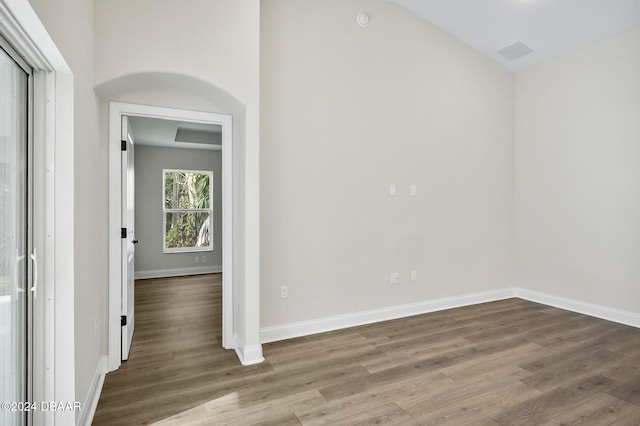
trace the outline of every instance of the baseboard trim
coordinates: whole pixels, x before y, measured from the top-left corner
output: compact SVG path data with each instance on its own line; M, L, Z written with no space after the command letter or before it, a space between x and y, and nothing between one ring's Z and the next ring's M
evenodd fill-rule
M331 317L276 326L265 327L260 329L261 343L266 343L341 329L401 318L432 312L494 301L515 297L515 288L508 288L499 290L477 293L391 307Z
M197 275L222 272L222 265L213 265L213 266L186 268L156 270L140 271L136 271L134 275L135 279L144 279L157 278L181 276Z
M548 294L520 288L515 288L516 297L526 300L547 305L590 316L622 324L640 328L640 314L630 312L603 306L574 300Z
M266 343L331 331L438 311L506 299L514 297L618 323L640 328L640 314L574 300L520 288L513 287L499 290L459 296L356 313L287 324L278 326L265 327L260 329L261 343Z
M234 349L241 363L246 366L251 365L258 364L264 361L264 358L262 354L262 345L248 346L239 343L241 339L240 340L236 334L235 339L236 345Z
M102 356L99 361L88 393L81 407L81 411L76 423L79 426L91 426L96 411L101 393L108 367L108 360L107 356Z

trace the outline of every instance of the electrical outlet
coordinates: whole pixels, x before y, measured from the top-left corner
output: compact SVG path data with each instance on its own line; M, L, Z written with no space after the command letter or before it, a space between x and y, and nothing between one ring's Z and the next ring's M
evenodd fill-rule
M280 291L280 295L281 299L287 299L288 297L288 286L281 286Z
M417 271L413 270L412 272L411 270L411 281L413 282L417 281Z
M400 282L400 273L391 273L390 278L390 283L393 284L399 284Z
M416 185L411 185L410 188L410 195L412 196L416 196L417 192L417 189Z
M206 256L204 255L202 256L201 257L201 262L204 263L206 262Z
M395 196L396 194L396 185L394 184L390 184L389 187L389 195L391 196Z
M199 256L195 256L195 263L199 263L200 259L200 258Z

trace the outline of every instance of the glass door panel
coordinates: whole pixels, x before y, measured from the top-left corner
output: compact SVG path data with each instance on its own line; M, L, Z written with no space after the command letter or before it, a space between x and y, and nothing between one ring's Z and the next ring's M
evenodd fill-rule
M27 305L29 292L27 274L28 263L27 212L27 162L28 76L23 70L4 50L0 48L0 402L16 403L15 410L0 410L0 425L24 425L27 419L21 404L27 402L27 350L28 336Z

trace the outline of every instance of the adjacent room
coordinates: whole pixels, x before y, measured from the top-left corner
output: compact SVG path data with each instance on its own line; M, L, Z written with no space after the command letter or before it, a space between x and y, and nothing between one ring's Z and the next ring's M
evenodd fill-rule
M136 248L135 279L203 274L222 272L222 203L221 190L222 166L220 126L140 117L130 117L129 121L135 137L135 236L138 241Z
M13 144L3 167L5 192L17 195L3 207L34 221L6 223L25 240L17 263L5 252L4 264L20 266L21 281L2 287L3 345L2 364L9 401L20 395L35 401L77 401L83 409L7 414L7 424L352 424L385 422L403 424L559 424L640 425L640 166L640 0L188 0L180 3L168 0L0 0L0 32L9 88L16 74L34 110L24 109L23 134L6 125L0 136ZM135 231L123 225L127 175L120 166L123 118L130 116L135 142ZM225 117L221 130L209 122L130 112L148 108L181 116ZM135 252L134 286L126 287L125 245ZM128 289L135 289L135 309L121 312ZM6 97L0 108L8 118L17 104ZM182 181L193 199L179 203ZM2 276L18 274L6 266Z

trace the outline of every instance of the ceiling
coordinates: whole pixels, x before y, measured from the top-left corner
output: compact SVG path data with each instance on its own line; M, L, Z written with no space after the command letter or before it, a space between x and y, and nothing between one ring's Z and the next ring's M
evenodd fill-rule
M170 120L142 117L137 117L131 116L129 121L133 130L136 145L147 145L178 148L202 149L211 150L221 150L221 145L222 125L174 121Z
M629 29L640 28L640 0L392 0L436 26L442 29L513 71L521 70ZM181 122L141 117L130 117L137 144L198 149L221 149L221 126L217 125ZM513 45L511 52L515 56L526 53L514 59L508 59L497 51L507 51Z
M521 70L629 29L640 27L640 0L392 0L438 27L444 30L513 71ZM534 51L511 61L496 52L519 41Z

